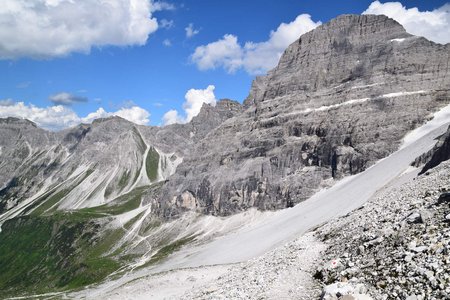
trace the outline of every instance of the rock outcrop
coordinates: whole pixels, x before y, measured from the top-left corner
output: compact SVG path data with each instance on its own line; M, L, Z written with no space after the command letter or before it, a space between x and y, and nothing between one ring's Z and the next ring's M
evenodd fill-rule
M437 166L442 162L450 159L450 128L444 135L439 138L439 140L432 150L418 158L416 160L413 165L423 167L419 174L422 174Z

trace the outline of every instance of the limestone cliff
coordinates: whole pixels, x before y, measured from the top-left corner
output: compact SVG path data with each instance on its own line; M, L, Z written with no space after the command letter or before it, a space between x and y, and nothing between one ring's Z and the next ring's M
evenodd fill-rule
M165 216L175 215L185 209L201 211L205 213L225 215L252 207L263 209L277 209L286 207L303 200L319 189L332 183L333 179L360 172L397 149L404 135L426 121L432 113L450 102L450 78L449 73L450 45L440 45L407 33L401 25L388 17L368 15L343 15L305 34L287 48L278 65L265 76L256 79L244 104L245 111L227 120L197 144L165 186L161 198L155 204L158 211Z

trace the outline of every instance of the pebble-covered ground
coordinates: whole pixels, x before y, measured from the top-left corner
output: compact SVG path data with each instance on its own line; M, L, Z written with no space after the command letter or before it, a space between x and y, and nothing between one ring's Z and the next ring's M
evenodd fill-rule
M421 176L400 185L385 189L360 209L342 218L328 223L317 230L316 234L329 245L322 262L314 276L328 286L329 292L324 298L335 299L344 294L361 293L355 290L356 286L376 299L450 299L450 194L445 194L450 188L450 162L445 162Z
M325 250L326 245L318 241L311 232L301 237L269 252L258 258L232 266L225 274L221 276L211 284L206 285L196 290L192 290L184 295L181 299L306 299L319 299L321 292L321 284L313 279L312 275L317 263L320 259L321 252Z

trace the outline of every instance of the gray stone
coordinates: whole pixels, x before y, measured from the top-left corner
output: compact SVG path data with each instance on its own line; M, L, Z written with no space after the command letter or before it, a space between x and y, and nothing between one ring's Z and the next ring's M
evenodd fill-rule
M424 222L422 220L421 214L417 212L415 212L411 214L406 218L408 219L406 219L408 223L413 224L420 223Z

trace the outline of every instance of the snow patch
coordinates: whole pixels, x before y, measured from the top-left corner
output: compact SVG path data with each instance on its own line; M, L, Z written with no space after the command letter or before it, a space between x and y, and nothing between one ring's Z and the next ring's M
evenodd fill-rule
M424 94L428 93L428 91L422 90L418 91L408 92L397 92L393 93L385 94L379 97L382 98L391 98L405 96L419 94Z
M337 89L345 85L345 83L343 83L338 85L332 88Z
M340 107L353 105L384 98L392 98L412 95L421 94L425 94L429 92L421 89L420 91L406 92L405 91L385 94L372 98L366 98L354 99L339 103L325 106L322 106L318 108L308 108L304 110L289 113L277 116L271 117L266 119L267 121L272 120L276 118L283 117L295 116L301 114L320 111L326 111Z
M417 170L418 170L418 168L413 166L409 166L400 176L402 176L408 174Z
M366 88L375 86L385 84L383 83L375 83L371 84L358 86L355 86L351 87L351 90L358 89Z
M394 42L401 43L405 41L407 39L405 38L394 38L396 39L391 39L390 42Z
M424 136L429 132L446 124L450 124L450 104L433 114L433 118L425 124L418 128L410 132L404 137L403 142L400 148L400 150L410 145Z

